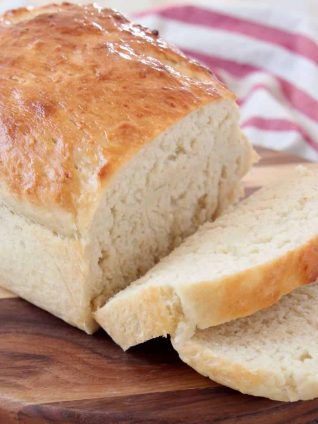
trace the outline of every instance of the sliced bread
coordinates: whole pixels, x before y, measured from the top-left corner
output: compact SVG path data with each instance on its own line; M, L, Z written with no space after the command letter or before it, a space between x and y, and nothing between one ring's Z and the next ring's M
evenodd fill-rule
M279 303L264 311L260 311L252 316L240 319L220 326L198 331L189 341L174 339L172 343L180 355L181 359L200 373L222 384L252 395L268 397L274 400L287 401L307 400L318 396L318 345L317 341L318 331L318 283L300 288L282 299Z
M278 301L284 295L301 285L315 281L318 275L318 173L298 166L289 178L270 185L260 190L218 219L214 222L203 225L199 231L188 239L138 281L119 293L95 313L98 322L123 349L158 336L182 334L185 339L190 337L197 328L202 329L217 325L241 317L249 315Z

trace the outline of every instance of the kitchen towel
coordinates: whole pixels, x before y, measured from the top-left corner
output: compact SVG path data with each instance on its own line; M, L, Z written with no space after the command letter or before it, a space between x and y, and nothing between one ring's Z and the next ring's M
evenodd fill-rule
M314 161L318 161L318 14L312 15L287 6L259 0L197 0L189 4L178 6L171 6L144 12L134 16L133 19L153 29L158 29L162 37L180 48L188 55L202 62L212 70L236 93L241 110L241 126L254 145L261 146L292 153ZM31 4L33 0L0 0L0 11L9 8ZM107 1L97 0L97 4L107 7Z
M142 13L134 18L143 24L159 31L161 36L179 47L188 55L202 62L210 68L236 93L241 109L241 124L244 131L255 145L293 153L311 160L318 160L318 18L279 5L275 6L255 1L217 1L209 0L182 6L167 7Z

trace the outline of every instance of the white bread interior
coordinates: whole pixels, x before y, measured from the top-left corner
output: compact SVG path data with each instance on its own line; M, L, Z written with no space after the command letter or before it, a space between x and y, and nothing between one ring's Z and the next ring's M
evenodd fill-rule
M86 226L82 223L80 232L69 235L55 231L12 209L3 198L0 202L0 237L2 245L0 252L0 278L2 286L91 334L97 327L91 312L114 294L151 268L159 259L169 253L182 239L195 231L199 225L221 213L227 205L237 200L241 192L240 180L250 167L253 159L252 148L240 132L238 124L238 109L233 100L219 100L211 103L191 113L145 146L113 175L100 196L99 205L93 218L88 219Z
M173 340L173 345L180 355L181 359L200 373L222 384L251 395L261 396L280 401L293 401L313 399L318 396L318 352L317 341L318 319L318 283L297 289L267 310L261 311L252 316L234 321L220 326L198 331L191 339L184 341Z
M96 313L97 320L117 343L124 349L152 338L169 334L186 339L192 335L196 328L203 329L251 314L276 302L283 296L300 285L315 281L318 276L318 173L299 166L290 177L267 186L255 193L212 223L207 223L139 280L115 296L100 309Z

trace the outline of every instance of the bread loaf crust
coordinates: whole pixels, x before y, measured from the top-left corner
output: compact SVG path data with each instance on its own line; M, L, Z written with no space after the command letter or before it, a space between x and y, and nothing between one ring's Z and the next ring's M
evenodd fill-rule
M251 166L254 154L251 145L240 132L238 108L231 93L204 67L186 57L160 39L157 33L131 23L117 12L95 6L78 6L65 3L32 9L21 9L9 12L0 18L0 171L0 284L27 300L91 334L98 326L93 316L94 308L143 274L203 223L219 214L230 204L236 201L242 193L241 179Z
M69 231L75 233L81 220L78 215L89 215L99 201L99 195L110 177L140 149L173 124L194 110L210 102L223 98L233 98L232 94L203 66L187 58L180 52L170 47L158 37L157 33L130 22L122 15L110 9L102 9L96 6L81 6L66 3L34 9L21 9L9 12L0 19L0 63L1 69L0 90L0 193L7 197L14 210L24 203L43 210L52 210L61 215L61 222L66 217L75 224ZM53 218L42 213L37 219L49 225ZM32 209L24 207L22 215L32 214Z

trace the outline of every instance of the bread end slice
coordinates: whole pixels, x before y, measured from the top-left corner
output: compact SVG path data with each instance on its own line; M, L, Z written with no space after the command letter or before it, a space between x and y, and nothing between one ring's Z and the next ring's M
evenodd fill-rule
M313 399L318 396L318 351L316 339L318 324L317 308L318 304L318 283L300 288L283 298L281 302L264 311L260 311L253 316L237 320L220 326L198 331L192 338L186 340L172 339L173 346L179 353L181 359L197 371L217 382L247 394L264 397L280 401L293 401Z

